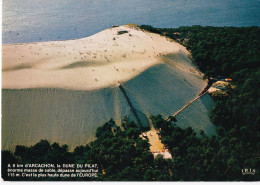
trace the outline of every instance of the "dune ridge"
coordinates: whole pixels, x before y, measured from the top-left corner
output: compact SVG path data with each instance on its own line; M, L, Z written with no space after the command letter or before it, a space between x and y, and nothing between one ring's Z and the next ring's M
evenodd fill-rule
M150 33L136 28L125 25L123 26L108 29L89 37L76 40L30 43L3 45L3 88L10 89L33 88L39 87L54 88L60 88L80 90L85 90L98 89L107 87L117 85L118 81L125 82L138 75L147 69L164 61L165 56L171 55L175 58L171 61L181 61L185 58L186 62L179 65L180 69L192 72L199 76L203 75L193 66L188 58L189 52L181 45L157 34ZM121 31L127 31L127 33L117 35Z

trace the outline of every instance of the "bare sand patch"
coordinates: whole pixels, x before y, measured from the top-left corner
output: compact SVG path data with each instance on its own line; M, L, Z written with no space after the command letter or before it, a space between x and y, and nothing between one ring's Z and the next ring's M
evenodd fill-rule
M218 82L213 83L211 87L210 87L208 91L209 93L213 93L217 91L219 91L226 90L229 84L229 82L220 81L216 81Z
M161 142L157 133L155 130L150 130L150 131L143 133L142 138L145 139L144 135L147 136L148 139L150 144L151 144L150 149L151 152L160 152L164 151L164 146Z
M148 139L148 141L150 145L150 151L153 153L154 157L155 157L160 154L161 155L165 158L172 158L172 156L169 152L167 148L163 145L156 130L152 129L152 130L146 132L140 135L144 139Z

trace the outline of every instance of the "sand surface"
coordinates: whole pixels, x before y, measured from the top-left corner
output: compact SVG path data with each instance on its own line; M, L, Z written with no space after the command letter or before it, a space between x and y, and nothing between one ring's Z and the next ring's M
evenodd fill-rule
M163 145L156 130L153 127L151 130L141 134L140 137L145 140L148 139L148 141L150 145L150 151L153 153L154 157L155 157L160 154L161 155L165 158L172 158L172 156L168 149Z
M112 117L119 125L124 117L133 115L127 102L118 85L120 83L125 90L133 106L137 110L141 120L149 120L150 115L161 114L166 117L175 112L200 93L207 83L202 79L202 75L194 66L189 58L190 53L181 45L164 37L126 26L108 29L89 37L77 40L45 42L21 44L3 45L3 65L2 82L3 86L2 101L2 149L13 149L15 145L32 145L44 138L52 142L58 142L62 144L67 144L72 148L79 145L84 145L94 138L96 128L102 125ZM211 124L208 114L214 104L208 95L201 99L197 101L187 109L177 116L177 124L183 127L191 126L197 131L204 130L206 134L215 134L215 126ZM129 32L118 36L118 31L127 31Z
M146 135L151 146L150 147L150 151L153 152L163 152L164 150L164 146L159 138L158 133L157 135L156 130L151 130L149 131L144 133L145 135L145 137ZM143 137L142 135L143 139L146 139Z
M211 87L210 87L208 91L210 92L208 93L212 93L217 91L226 90L229 84L230 83L222 81L218 81L214 83L213 83Z
M62 88L80 90L90 90L103 88L107 87L116 86L118 82L122 83L138 75L150 67L162 62L161 58L168 54L173 54L178 60L182 61L181 58L189 55L188 51L182 46L174 42L171 42L164 37L154 34L134 29L127 26L121 26L114 28L108 29L89 37L77 40L46 42L5 45L3 45L3 88L14 89L45 87L52 88ZM186 62L182 65L178 64L181 69L199 74L192 65ZM129 31L119 36L118 31Z

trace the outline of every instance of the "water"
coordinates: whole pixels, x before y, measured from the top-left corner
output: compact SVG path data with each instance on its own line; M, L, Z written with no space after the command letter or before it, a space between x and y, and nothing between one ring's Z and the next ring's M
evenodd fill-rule
M3 21L2 25L3 31L3 43L18 43L57 40L62 40L75 39L89 36L109 27L116 24L123 25L121 24L135 23L140 25L145 24L151 25L155 27L173 27L197 25L222 26L260 26L260 13L259 15L260 4L260 0L167 0L127 0L42 0L3 0Z

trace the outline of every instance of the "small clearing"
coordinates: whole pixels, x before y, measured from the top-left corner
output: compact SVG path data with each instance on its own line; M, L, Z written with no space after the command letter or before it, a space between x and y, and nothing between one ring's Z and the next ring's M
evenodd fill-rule
M144 133L140 136L144 139L147 139L148 138L150 146L150 150L153 154L155 158L158 154L160 154L165 158L172 158L171 154L169 152L162 143L160 139L159 140L159 135L158 135L156 130L151 130L149 131Z

